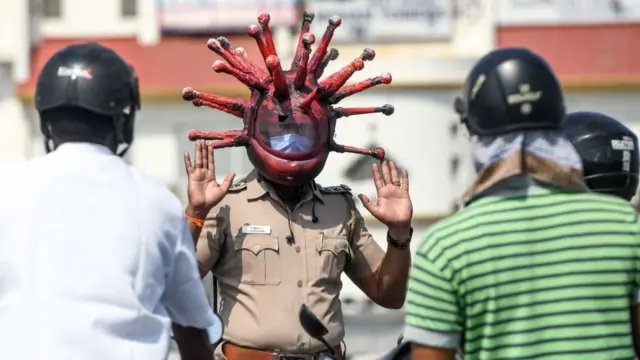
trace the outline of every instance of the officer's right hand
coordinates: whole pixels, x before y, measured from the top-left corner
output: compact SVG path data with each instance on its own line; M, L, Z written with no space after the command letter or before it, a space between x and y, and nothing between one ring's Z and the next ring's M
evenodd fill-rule
M195 145L195 163L193 166L188 151L184 155L185 168L188 176L188 187L187 191L189 204L187 208L188 215L200 219L204 219L210 210L215 206L223 199L232 183L235 176L233 172L229 173L221 184L217 182L215 174L215 168L213 148L209 146L203 141L197 141Z

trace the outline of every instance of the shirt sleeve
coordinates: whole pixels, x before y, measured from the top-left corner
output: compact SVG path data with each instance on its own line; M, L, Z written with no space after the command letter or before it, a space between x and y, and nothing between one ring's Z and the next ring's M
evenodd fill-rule
M443 269L432 261L428 255L418 252L412 265L408 287L404 340L431 347L446 348L459 348L463 329L463 319L457 296L457 292L446 269ZM420 247L425 248L424 244Z
M366 277L373 273L380 265L384 257L385 253L375 240L364 223L364 220L359 211L356 210L356 223L352 246L353 256L345 272L354 283L358 280Z
M187 225L186 220L182 219L172 268L167 277L167 284L164 299L164 304L168 314L172 321L184 327L192 327L202 329L206 329L215 325L216 319L213 314L207 297L199 275L196 261L193 241Z
M197 243L197 248L196 253L199 269L201 274L205 274L212 270L220 256L221 251L226 238L229 233L229 213L228 206L216 206L210 211L205 220L204 225Z

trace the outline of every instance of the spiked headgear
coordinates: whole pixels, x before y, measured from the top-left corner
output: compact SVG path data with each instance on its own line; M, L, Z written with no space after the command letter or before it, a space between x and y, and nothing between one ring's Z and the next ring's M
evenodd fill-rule
M261 14L258 18L259 25L249 25L248 34L255 39L267 67L268 73L251 62L242 48L232 49L228 40L223 37L208 40L207 47L227 61L218 60L213 63L214 71L232 75L252 90L249 100L228 98L199 92L191 88L185 88L182 95L184 100L190 101L197 106L206 106L243 118L244 129L221 132L205 132L193 130L189 132L189 140L213 140L213 148L246 146L250 161L263 176L272 181L286 185L301 185L315 178L322 171L330 151L342 153L346 152L363 154L382 160L386 154L382 148L369 150L336 144L333 138L337 118L353 115L376 113L393 114L394 108L390 104L378 107L344 108L331 106L347 97L380 84L389 84L393 78L388 73L348 86L342 87L354 73L364 68L364 62L374 60L375 52L371 49L365 49L360 57L353 60L339 71L319 81L328 63L338 57L338 50L328 48L335 29L341 25L341 18L337 16L331 18L318 47L311 56L311 45L316 41L309 29L315 15L305 11L297 47L290 70L284 72L277 55L269 26L270 14Z

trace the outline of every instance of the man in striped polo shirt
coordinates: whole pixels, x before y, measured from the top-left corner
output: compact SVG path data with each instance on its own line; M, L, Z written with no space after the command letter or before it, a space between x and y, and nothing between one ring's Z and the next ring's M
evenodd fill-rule
M562 91L554 74L542 58L524 49L501 49L490 53L478 62L467 79L462 98L456 100L456 109L471 135L472 150L478 173L476 181L465 194L465 206L459 212L430 228L414 259L409 286L405 340L414 343L412 359L429 360L454 359L457 348L462 350L465 360L538 359L630 359L635 357L630 310L635 303L640 279L640 223L634 210L621 198L589 192L582 179L580 158L571 144L560 132L560 125L565 115Z

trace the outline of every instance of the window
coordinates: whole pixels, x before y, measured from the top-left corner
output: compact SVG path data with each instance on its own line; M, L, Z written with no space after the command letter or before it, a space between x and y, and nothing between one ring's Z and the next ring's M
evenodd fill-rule
M62 0L42 0L42 13L43 17L48 18L60 18L61 16L61 9L62 3L61 5Z
M121 16L124 18L128 18L137 16L137 0L122 0L120 1L121 5Z

